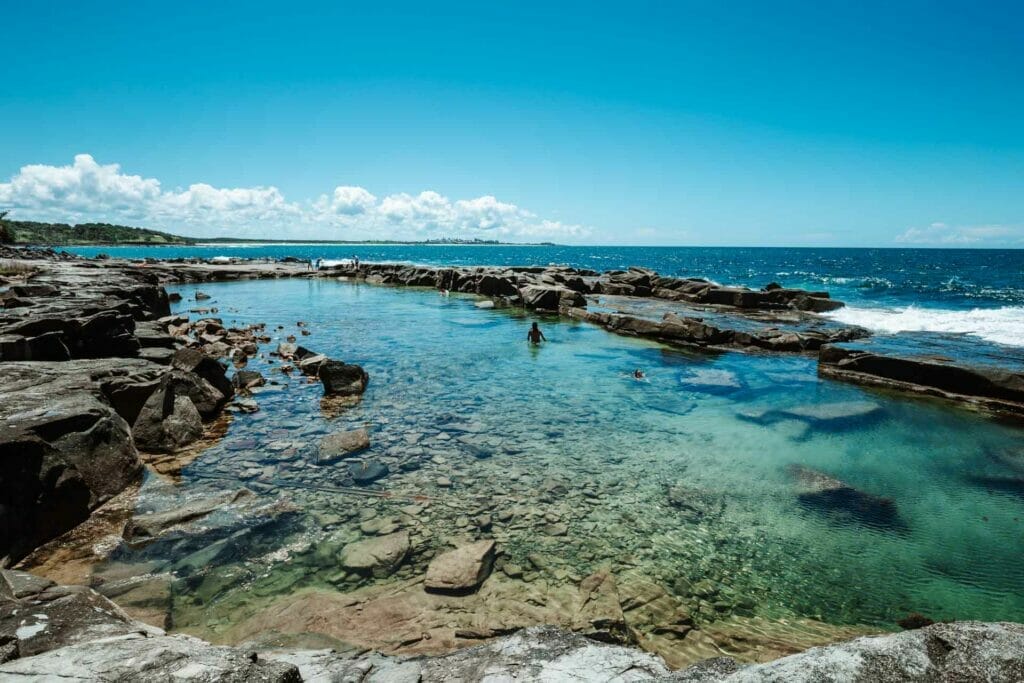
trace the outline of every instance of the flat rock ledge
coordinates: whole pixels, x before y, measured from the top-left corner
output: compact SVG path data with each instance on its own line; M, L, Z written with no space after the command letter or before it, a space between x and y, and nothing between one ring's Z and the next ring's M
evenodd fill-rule
M297 682L302 681L387 681L398 683L457 681L677 681L690 683L794 681L798 683L940 681L1008 683L1024 680L1024 625L1012 623L955 622L942 623L900 633L860 638L810 650L763 664L742 665L727 657L706 660L672 673L661 658L635 648L608 644L553 626L532 626L469 648L435 656L393 657L360 650L267 650L257 647L219 647L187 635L169 635L160 629L131 619L114 603L88 587L60 585L25 572L0 570L0 678L31 677L42 680L164 680Z

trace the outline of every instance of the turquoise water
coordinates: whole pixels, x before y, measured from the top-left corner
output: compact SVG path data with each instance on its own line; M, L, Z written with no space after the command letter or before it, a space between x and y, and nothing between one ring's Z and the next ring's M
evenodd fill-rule
M281 280L202 285L227 325L265 322L276 343L306 321L311 332L300 344L366 368L372 379L362 402L339 411L321 404L321 385L281 374L264 358L249 363L280 383L256 394L261 412L235 416L224 438L183 471L181 488L151 476L143 491L141 507L197 491L249 487L268 505L284 497L288 512L212 523L207 533L172 537L119 556L117 562L147 562L152 571L173 569L179 580L175 620L183 627L218 629L236 612L259 609L260 601L313 585L345 592L368 582L339 570L336 554L345 543L364 537L359 523L371 519L408 527L405 509L423 495L431 501L412 528L415 552L400 576L415 576L447 538L466 532L497 537L509 560L527 567L529 553L541 553L570 577L584 576L606 562L616 570L637 568L687 602L702 621L713 621L732 614L816 618L832 623L889 626L913 610L937 619L1024 620L1024 431L967 411L925 400L895 397L817 378L814 358L733 354L690 355L565 319L528 317L519 310L476 310L473 298L323 280ZM372 448L361 456L385 462L392 473L368 488L394 494L393 499L350 494L345 463L318 467L315 444L329 431L368 426ZM842 480L868 498L807 496L794 465ZM866 404L870 415L817 422L785 413L788 408ZM537 319L550 341L538 349L525 344L526 328ZM492 531L474 532L479 515L492 516ZM627 377L638 366L649 375L645 383Z

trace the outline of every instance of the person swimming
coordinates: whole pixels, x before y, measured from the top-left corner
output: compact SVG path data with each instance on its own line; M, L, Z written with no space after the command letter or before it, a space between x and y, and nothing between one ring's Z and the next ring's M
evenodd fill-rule
M632 377L637 380L642 380L647 378L643 370L637 367L632 373Z
M546 341L546 338L539 328L537 322L533 322L527 336L528 340L531 344L540 344L541 340Z

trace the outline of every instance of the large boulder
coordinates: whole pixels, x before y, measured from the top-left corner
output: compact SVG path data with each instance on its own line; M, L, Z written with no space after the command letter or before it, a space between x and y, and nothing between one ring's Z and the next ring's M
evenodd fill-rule
M324 393L328 396L357 396L365 392L369 377L365 370L361 366L328 359L319 366L318 375L324 387Z
M384 578L391 575L402 563L410 550L409 534L406 530L351 543L342 548L340 563L344 569L378 578Z
M172 360L173 369L191 373L203 379L223 395L225 401L233 396L234 390L231 380L226 376L226 368L214 359L195 349L183 348L177 351Z
M566 287L529 284L519 289L525 308L536 309L556 311L566 307L586 307L586 299L582 294Z
M428 567L424 584L427 591L441 593L464 594L475 590L484 582L491 572L495 555L496 546L494 540L486 539L463 545L453 550L440 554L431 561Z

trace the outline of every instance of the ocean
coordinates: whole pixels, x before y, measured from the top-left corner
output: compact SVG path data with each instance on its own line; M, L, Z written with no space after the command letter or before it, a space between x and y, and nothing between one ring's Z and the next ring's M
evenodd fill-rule
M66 250L87 256L104 253L123 258L231 257L324 259L328 264L356 256L365 262L380 261L440 265L534 265L563 264L602 271L640 265L665 275L705 277L720 283L760 287L774 281L787 286L826 290L849 305L831 315L842 322L864 326L877 333L922 332L973 336L999 345L1024 346L1024 250L686 247L385 245L254 244L183 247L74 247Z

